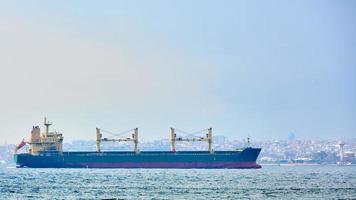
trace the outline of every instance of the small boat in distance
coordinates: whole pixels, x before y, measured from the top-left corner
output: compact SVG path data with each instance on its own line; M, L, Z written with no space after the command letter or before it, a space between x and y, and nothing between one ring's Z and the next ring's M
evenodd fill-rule
M20 144L16 146L14 158L17 167L44 168L262 168L255 162L261 150L262 149L249 147L243 148L233 151L213 151L212 146L212 128L205 129L207 132L205 137L185 138L181 137L177 137L176 130L171 128L171 136L170 140L171 146L171 151L139 151L138 144L138 128L131 129L132 137L110 138L103 138L102 129L96 128L96 151L86 152L63 152L63 135L57 132L50 132L49 128L52 124L45 119L44 122L46 129L42 134L38 125L32 128L30 140L26 142L23 140ZM182 141L199 141L208 143L208 151L176 151L176 142ZM132 142L134 146L133 151L101 151L101 143L106 141L117 142ZM30 145L27 153L18 153L16 152L26 144Z

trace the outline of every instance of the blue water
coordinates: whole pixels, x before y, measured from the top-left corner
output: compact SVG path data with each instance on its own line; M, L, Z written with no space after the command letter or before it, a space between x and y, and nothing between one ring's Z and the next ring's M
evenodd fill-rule
M356 199L356 167L320 166L307 166L290 167L266 166L261 169L254 170L250 169L241 170L235 169L111 169L32 169L0 168L0 199L205 199L307 199Z

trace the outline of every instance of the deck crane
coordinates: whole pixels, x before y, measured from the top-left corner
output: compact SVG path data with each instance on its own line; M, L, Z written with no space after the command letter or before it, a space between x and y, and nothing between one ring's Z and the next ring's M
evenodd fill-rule
M171 129L171 136L170 140L171 144L171 148L172 152L176 152L176 142L185 141L192 142L197 141L208 142L208 151L211 153L213 153L212 144L212 128L205 129L194 133L187 133L178 129L172 128ZM197 137L189 138L177 137L176 131L178 131L184 133L189 136L194 136L195 134L207 131L206 137Z
M101 142L133 142L134 146L134 151L135 153L139 153L138 144L138 128L131 129L118 134L110 133L112 132L108 131L98 128L96 128L96 148L97 152L101 152ZM113 135L112 137L108 138L103 138L102 136L102 132L105 132ZM118 138L120 136L133 131L131 139L130 137L122 137ZM117 138L113 138L116 137L118 137Z

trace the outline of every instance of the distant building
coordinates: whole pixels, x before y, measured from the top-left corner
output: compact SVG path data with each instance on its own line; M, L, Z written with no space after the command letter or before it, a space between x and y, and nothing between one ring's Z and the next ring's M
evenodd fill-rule
M224 144L228 142L228 138L224 136L213 136L213 140L214 144Z

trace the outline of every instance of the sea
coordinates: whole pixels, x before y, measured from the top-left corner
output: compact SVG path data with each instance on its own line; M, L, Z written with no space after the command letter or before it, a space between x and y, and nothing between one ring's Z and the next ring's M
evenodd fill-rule
M40 169L5 167L0 168L0 199L84 199L153 199L157 200L188 199L196 200L223 199L356 199L356 166L263 166L262 169Z

